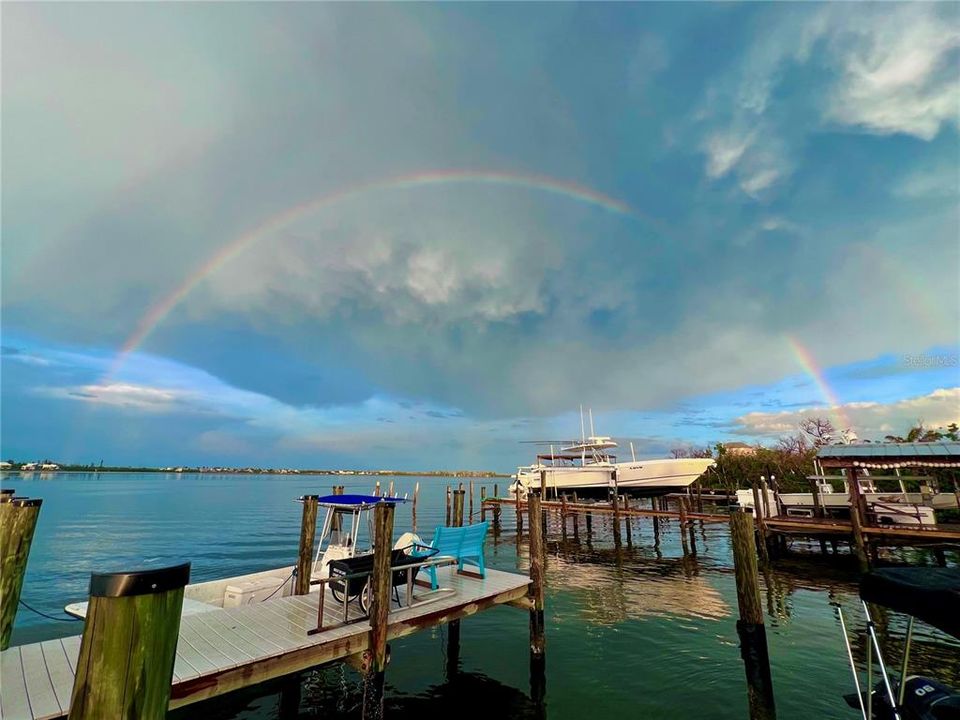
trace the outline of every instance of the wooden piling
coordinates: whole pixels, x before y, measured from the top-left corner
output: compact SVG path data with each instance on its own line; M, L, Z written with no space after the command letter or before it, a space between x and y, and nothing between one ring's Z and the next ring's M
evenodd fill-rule
M762 500L764 512L764 519L770 518L772 516L770 503L769 500L769 488L767 482L761 478L761 484Z
M419 481L417 481L415 485L413 497L412 510L412 532L416 534L417 526L417 508L419 492Z
M4 494L0 500L0 649L6 649L9 645L19 602L26 567L37 521L42 503L42 499L14 498L12 492Z
M652 522L654 534L654 544L655 548L659 548L660 542L660 519L657 515L653 515ZM660 509L660 499L656 497L651 497L651 508L654 512Z
M483 523L486 519L486 508L484 503L486 499L486 486L481 486L480 491L480 519Z
M748 689L748 702L751 720L772 720L776 717L768 651L759 584L757 553L754 530L754 519L750 514L736 510L730 514L730 526L739 613L737 629L741 645L741 655L744 662Z
M519 478L515 485L515 498L516 532L518 543L522 534L523 524L523 516L521 510L521 494Z
M619 506L619 499L616 490L612 497L611 502L613 514L613 522L612 526L614 543L615 547L619 548L621 544L621 528Z
M473 520L474 506L474 482L472 478L469 482L469 503L467 519L467 524L472 524Z
M528 514L530 530L529 537L530 583L530 674L531 694L535 702L541 703L545 694L545 624L544 615L545 547L541 525L542 519L541 498L538 492L528 493Z
M69 720L91 720L95 718L136 718L140 720L160 720L167 716L178 637L184 589L189 580L190 563L173 567L132 573L92 574L90 585L90 595L72 691Z
M447 670L448 680L457 672L459 665L460 631L460 620L453 620L448 624L447 633ZM453 492L453 518L452 523L454 527L462 527L464 523L464 498L465 492L462 486Z
M687 531L689 538L689 542L692 555L697 555L697 550L695 528L695 522L688 517L693 512L692 508L693 502L692 498L688 496L680 500L686 505L687 515Z
M375 484L375 486L373 494L375 496L380 496L380 493L381 485L379 480L377 480Z
M394 495L394 482L392 479L389 484L388 492L387 493L387 497L393 497Z
M370 666L364 681L363 705L362 718L381 718L383 714L383 689L388 654L387 642L388 619L391 585L391 572L390 568L395 505L388 502L378 502L374 508L374 552L373 565L368 587L370 606L370 633L369 637L370 657Z
M336 532L338 533L342 530L341 515L334 510L331 517L331 528L330 526L331 533ZM332 491L332 495L342 495L344 490L344 486L333 486Z
M687 532L687 516L685 503L683 502L684 498L680 497L678 501L679 523L679 529L683 553L684 557L690 554L690 550Z
M450 485L446 485L446 506L445 525L449 527L451 524L451 513L452 497L452 493Z
M307 495L300 498L303 505L302 517L294 594L299 595L307 595L310 591L310 584L312 572L313 554L318 506L318 497L314 495Z
M564 541L567 539L567 501L566 494L561 494L561 509L560 513L561 527L561 536Z
M855 550L861 572L869 571L870 563L862 529L865 517L865 503L861 493L856 468L850 466L847 477L849 489L850 515Z
M625 515L625 525L628 547L632 547L632 528L631 519L629 513L630 507L629 502L629 498L625 493L622 497L623 510L627 511L628 515Z
M752 492L754 499L754 516L756 520L756 526L759 537L758 549L761 559L765 564L769 562L768 544L765 521L765 517L763 505L759 495L758 484L752 483Z
M452 527L462 527L464 524L464 498L465 492L463 489L459 489L453 492L453 506Z

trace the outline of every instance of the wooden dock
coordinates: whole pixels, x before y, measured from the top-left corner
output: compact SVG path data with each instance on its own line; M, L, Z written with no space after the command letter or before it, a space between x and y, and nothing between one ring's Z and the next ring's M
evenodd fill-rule
M326 630L310 636L307 632L317 626L319 591L308 595L279 598L229 609L213 608L207 612L183 616L180 625L170 704L171 710L258 683L327 663L355 658L370 648L370 622L362 618L355 602L351 603L348 622L344 623L341 606L328 595L325 602ZM33 720L65 717L68 712L81 639L77 636L13 647L0 653L0 717L4 720ZM532 580L524 575L488 569L484 579L456 572L453 566L438 569L439 584L454 591L410 608L391 606L387 628L387 640L399 638L421 630L463 618L500 604L525 605Z

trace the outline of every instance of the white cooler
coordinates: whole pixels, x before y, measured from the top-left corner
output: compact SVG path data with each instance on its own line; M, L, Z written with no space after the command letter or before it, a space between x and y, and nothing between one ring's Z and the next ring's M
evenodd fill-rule
M278 577L268 576L262 578L230 584L225 589L223 608L237 607L243 605L260 602L271 596L276 597L282 596L284 590L277 590L281 585L285 584L285 579Z

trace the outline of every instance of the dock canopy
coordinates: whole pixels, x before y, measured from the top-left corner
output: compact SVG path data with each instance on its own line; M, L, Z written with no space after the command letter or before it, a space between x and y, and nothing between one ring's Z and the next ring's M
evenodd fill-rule
M960 468L960 442L935 442L887 443L862 443L822 446L816 455L823 466L831 468L846 468L891 469L921 467L944 468Z
M353 507L376 504L380 502L397 503L406 502L405 498L370 495L350 494L345 494L341 495L333 495L317 496L317 500L319 505L331 507Z
M862 578L860 585L860 595L862 600L884 606L913 616L960 639L960 615L957 611L960 606L960 568L922 568L889 568L872 571Z

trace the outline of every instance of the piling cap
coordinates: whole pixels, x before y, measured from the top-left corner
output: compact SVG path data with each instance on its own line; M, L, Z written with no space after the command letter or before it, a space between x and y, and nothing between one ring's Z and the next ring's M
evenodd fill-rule
M42 498L13 497L8 500L15 507L38 507L42 505Z
M89 593L91 597L124 597L159 593L174 589L183 588L189 581L191 564L187 562L182 564L164 568L127 572L105 573L92 573Z

